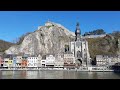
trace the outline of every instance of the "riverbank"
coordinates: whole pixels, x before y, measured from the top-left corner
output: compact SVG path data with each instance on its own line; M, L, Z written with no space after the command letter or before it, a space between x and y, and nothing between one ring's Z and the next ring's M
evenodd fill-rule
M59 68L61 69L51 68L43 68L45 69L41 68L39 69L0 69L0 71L73 71L86 72L113 72L115 70L108 70L110 69L106 70L107 69L103 70L105 69L99 70L95 70L89 69L91 70L87 69L63 69Z

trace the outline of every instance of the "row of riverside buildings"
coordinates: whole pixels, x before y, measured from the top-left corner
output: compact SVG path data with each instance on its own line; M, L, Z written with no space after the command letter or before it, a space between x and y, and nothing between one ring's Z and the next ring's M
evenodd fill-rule
M42 67L47 68L51 67L54 68L52 67L61 68L77 68L78 66L76 62L75 63L75 58L73 54L71 53L72 54L68 53L64 53L66 54L60 54L50 55L52 54L44 55L42 58L41 55L36 56L34 55L30 56L32 55L26 55L28 54L22 55L14 55L10 54L6 55L0 55L0 68L44 68ZM120 55L96 55L96 66L111 66L115 64L115 63L119 63L120 61Z
M99 66L110 66L115 65L115 64L120 62L120 55L96 55L96 65Z
M69 68L75 68L76 64L75 63L75 59L73 55L74 54L67 54L67 53L62 55L60 54L53 55L49 54L42 57L41 56L41 55L36 56L32 55L33 56L29 55L25 54L26 55L10 55L10 54L2 56L1 54L0 56L0 68L43 68L41 67L48 68L46 67L50 68L48 67L64 68L64 67Z

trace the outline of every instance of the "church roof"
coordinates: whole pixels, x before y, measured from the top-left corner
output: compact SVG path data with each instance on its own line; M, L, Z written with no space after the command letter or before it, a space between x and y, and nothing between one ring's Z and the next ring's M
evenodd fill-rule
M63 53L65 54L74 54L72 52L68 51L66 52Z

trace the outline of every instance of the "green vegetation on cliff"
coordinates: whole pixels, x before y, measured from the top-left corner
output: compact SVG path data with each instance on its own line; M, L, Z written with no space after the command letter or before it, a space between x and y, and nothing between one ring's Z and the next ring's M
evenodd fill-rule
M102 29L96 29L98 30L88 31L90 32L85 32L84 36L89 35L97 35L106 34L106 32Z
M111 35L106 35L105 37L101 38L89 38L87 39L88 41L89 53L90 51L91 58L95 58L96 55L112 55L117 54L118 48L118 37Z
M7 49L13 45L15 44L5 41L1 40L0 41L0 52L3 52Z

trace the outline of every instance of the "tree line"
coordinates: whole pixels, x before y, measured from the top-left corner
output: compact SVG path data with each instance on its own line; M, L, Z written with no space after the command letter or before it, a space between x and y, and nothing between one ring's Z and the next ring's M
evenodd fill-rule
M97 35L106 34L106 32L102 29L99 29L95 30L87 32L84 33L84 36L91 35Z

